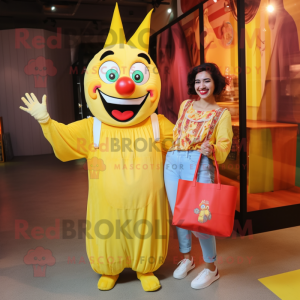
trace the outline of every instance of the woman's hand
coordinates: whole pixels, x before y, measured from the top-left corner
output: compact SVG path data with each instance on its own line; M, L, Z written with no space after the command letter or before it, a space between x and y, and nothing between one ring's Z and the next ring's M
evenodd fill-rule
M205 141L201 146L200 150L198 150L198 151L206 156L211 156L213 151L213 146L209 144L209 141Z

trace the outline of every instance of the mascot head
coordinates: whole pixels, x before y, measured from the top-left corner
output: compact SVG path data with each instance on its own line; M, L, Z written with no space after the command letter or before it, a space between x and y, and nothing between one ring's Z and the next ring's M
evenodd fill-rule
M116 4L110 30L104 48L98 53L94 57L90 62L87 68L84 81L86 101L93 115L103 122L109 125L119 127L125 127L132 126L141 122L151 115L157 109L161 88L161 81L156 66L148 54L149 39L150 33L150 21L152 10L146 17L135 33L128 42L126 42L122 23L119 12L118 5Z

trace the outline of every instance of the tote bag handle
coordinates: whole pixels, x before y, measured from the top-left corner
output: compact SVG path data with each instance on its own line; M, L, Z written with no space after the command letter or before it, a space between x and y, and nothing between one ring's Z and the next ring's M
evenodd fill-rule
M220 190L221 188L220 177L219 172L219 168L216 160L214 148L213 149L213 154L216 168L217 172L217 181L218 181L217 185L217 189ZM200 162L202 157L202 153L200 153L200 155L196 168L193 180L193 182L192 186L195 187L196 185L197 176L200 165Z

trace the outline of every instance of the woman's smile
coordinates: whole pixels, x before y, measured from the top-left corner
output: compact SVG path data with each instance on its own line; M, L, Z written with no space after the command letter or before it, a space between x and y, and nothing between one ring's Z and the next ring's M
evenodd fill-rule
M198 90L201 95L205 95L210 91L207 89L200 89Z

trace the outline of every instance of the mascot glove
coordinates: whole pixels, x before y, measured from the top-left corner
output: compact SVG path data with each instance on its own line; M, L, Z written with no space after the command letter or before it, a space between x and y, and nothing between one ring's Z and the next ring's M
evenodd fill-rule
M20 109L27 112L32 116L40 123L46 123L49 119L50 117L47 111L46 100L46 95L44 95L42 99L42 103L41 104L33 93L31 93L31 96L27 93L25 94L26 98L24 97L21 98L24 103L27 107L27 108L20 106Z

